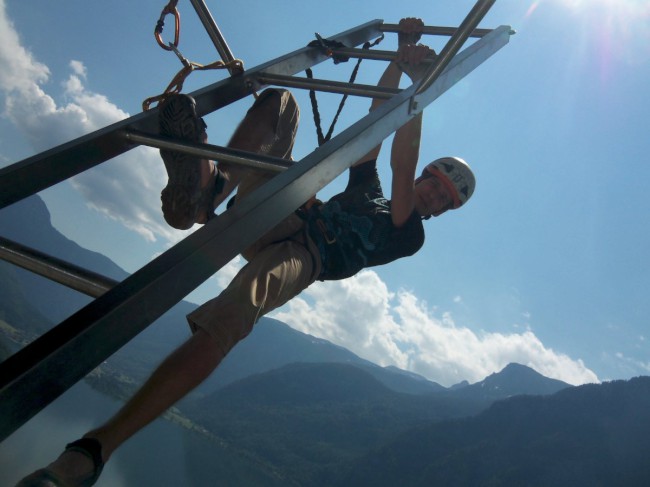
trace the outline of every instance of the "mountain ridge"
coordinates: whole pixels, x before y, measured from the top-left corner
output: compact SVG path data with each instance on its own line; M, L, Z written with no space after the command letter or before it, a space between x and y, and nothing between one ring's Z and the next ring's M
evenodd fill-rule
M393 442L371 452L351 467L341 485L374 486L392 486L397 480L412 487L433 485L455 487L489 485L507 486L530 485L577 486L612 485L643 486L650 480L650 466L645 459L650 442L650 377L639 377L628 381L614 381L601 384L590 384L568 388L546 396L517 396L496 402L476 416L432 424L406 432ZM484 479L484 485L475 480Z

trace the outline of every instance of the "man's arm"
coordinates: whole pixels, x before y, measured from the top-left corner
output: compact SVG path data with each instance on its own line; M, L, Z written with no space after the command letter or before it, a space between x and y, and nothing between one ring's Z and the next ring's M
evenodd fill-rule
M419 156L422 122L422 112L421 112L396 132L391 150L392 187L391 196L391 215L394 226L400 227L408 220L415 208L415 187L414 183L416 168Z
M404 18L399 21L400 31L398 34L398 56L396 60L390 62L380 79L378 83L378 87L397 89L399 85L402 73L402 68L409 59L409 55L402 52L409 46L415 46L421 36L424 25L421 19L415 18ZM377 159L382 145L381 143L356 162L353 166L359 165L369 161ZM370 111L375 110L386 101L383 99L373 99L371 104Z
M403 225L408 220L415 208L415 199L414 182L419 153L422 124L422 112L396 131L391 150L391 168L393 173L391 203L391 213L393 224L398 227ZM434 52L426 46L414 44L419 40L424 25L420 19L408 18L400 20L399 46L397 58L389 64L379 81L378 86L388 88L398 88L402 72L406 73L414 82L420 79L426 70L423 60ZM353 165L356 166L377 158L381 148L381 143ZM370 110L374 110L383 104L386 100L380 99L373 99Z
M379 87L388 88L398 88L402 72L397 63L393 61L391 61L381 77L378 84ZM371 160L376 160L379 154L382 145L381 143L363 157L353 164L353 167L362 164ZM370 110L371 111L375 110L385 102L385 99L374 98L371 105Z
M399 227L407 222L415 207L415 190L414 181L419 154L422 126L422 111L396 131L391 150L391 167L393 174L391 200L391 213L393 224ZM426 46L409 44L401 48L398 53L397 64L414 82L420 79L426 71L426 65L422 62L434 52Z
M414 181L419 154L422 126L422 111L396 131L391 150L391 167L393 174L391 200L391 213L393 224L398 227L404 225L415 209L415 188ZM402 27L399 40L400 44L396 64L400 70L406 73L413 82L419 81L426 72L426 66L423 61L428 57L436 53L426 46L414 44L419 40L424 25L420 19L404 19L399 23Z

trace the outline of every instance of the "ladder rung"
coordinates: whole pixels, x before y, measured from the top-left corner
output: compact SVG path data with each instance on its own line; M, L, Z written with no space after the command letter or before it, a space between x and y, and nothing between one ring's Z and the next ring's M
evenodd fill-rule
M156 148L170 150L196 156L207 159L236 164L270 172L282 172L292 165L292 162L286 160L281 158L243 151L210 144L204 144L192 143L137 131L124 131L124 137L131 142Z
M429 26L425 26L423 29L423 34L430 35L452 36L458 29L453 27ZM467 37L474 37L478 38L483 37L491 32L493 29L475 28ZM397 24L384 24L379 28L384 32L392 32L396 33L400 32L400 26Z
M397 53L395 51L381 50L373 50L357 48L349 48L346 47L342 48L334 48L331 50L335 53L352 58L356 58L372 60L376 60L389 61L393 60L397 57ZM424 63L430 63L434 61L436 57L431 57L423 60Z
M95 298L100 296L119 283L114 280L28 247L22 245L0 236L0 258L6 261L38 274L70 288Z
M364 97L387 99L401 92L401 90L384 88L372 85L357 84L353 84L328 80L316 79L272 74L268 73L261 73L257 78L260 83L264 84L295 88L345 94Z

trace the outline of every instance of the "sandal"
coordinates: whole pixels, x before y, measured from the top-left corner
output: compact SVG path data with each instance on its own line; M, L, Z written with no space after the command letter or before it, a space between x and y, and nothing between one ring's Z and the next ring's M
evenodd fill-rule
M214 216L213 199L220 191L218 170L215 184L208 184L205 188L201 188L201 164L202 160L194 156L168 150L160 150L168 175L168 183L161 193L162 208L165 219L172 227L184 230L190 228L196 221L196 217L201 210L206 210L209 219ZM170 96L162 103L159 110L159 129L161 135L190 142L199 143L205 141L205 131L207 127L202 118L197 116L195 100L191 96L182 94L175 94Z
M38 470L21 480L15 487L90 487L94 485L98 479L104 467L101 452L101 444L97 439L91 438L82 438L67 445L66 444L65 452L71 451L83 454L92 460L93 464L93 470L91 475L80 483L74 485L64 481L50 470L46 468Z
M15 487L70 487L68 483L66 483L49 470L47 469L39 469L21 480Z

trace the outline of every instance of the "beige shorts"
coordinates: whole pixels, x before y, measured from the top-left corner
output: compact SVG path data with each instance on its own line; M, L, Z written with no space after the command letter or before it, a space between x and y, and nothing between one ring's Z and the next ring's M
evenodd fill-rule
M293 213L241 254L249 261L219 296L205 303L187 317L188 321L193 332L200 328L209 333L220 345L224 353L228 352L236 343L248 335L260 317L287 302L313 283L320 271L320 259L315 245L307 236L304 221ZM298 107L292 95L287 90L267 90L261 95L246 115L253 119L258 115L257 108L268 103L275 104L278 115L276 130L280 144L287 146L286 133L294 138L298 120ZM272 175L251 169L243 178L238 189L237 198L242 197L266 182ZM289 144L289 155L293 140ZM268 113L268 105L264 111Z

